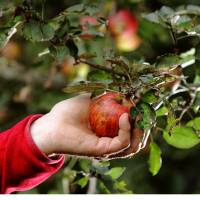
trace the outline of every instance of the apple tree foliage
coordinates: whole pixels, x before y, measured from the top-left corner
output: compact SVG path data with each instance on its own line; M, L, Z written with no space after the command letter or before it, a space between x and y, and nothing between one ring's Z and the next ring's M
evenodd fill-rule
M199 133L200 129L200 72L199 68L200 50L199 46L200 28L200 6L192 4L161 6L157 9L148 8L148 3L144 0L130 0L125 3L120 2L118 6L115 1L77 1L52 5L46 1L18 0L14 1L0 1L0 45L1 49L0 66L1 93L0 108L0 123L9 126L9 122L17 121L19 116L22 117L26 114L34 112L47 112L54 103L65 98L69 98L80 93L91 92L93 97L108 91L120 92L126 95L137 105L130 110L132 126L143 131L142 142L142 148L137 149L131 160L135 159L136 153L140 154L144 153L149 154L147 161L150 173L154 176L158 174L162 164L162 156L165 152L165 144L169 145L179 149L188 149L192 148L200 143ZM126 186L126 182L120 177L127 171L123 165L115 166L108 161L99 161L68 157L63 169L51 180L47 184L51 185L51 189L46 192L51 193L75 193L79 190L84 193L133 193L132 188ZM118 49L112 34L108 27L109 16L121 9L128 9L136 16L139 24L137 34L141 41L140 46L129 52ZM88 23L81 25L80 20L86 16L90 16L96 20L95 24ZM41 192L45 184L44 185L31 192Z

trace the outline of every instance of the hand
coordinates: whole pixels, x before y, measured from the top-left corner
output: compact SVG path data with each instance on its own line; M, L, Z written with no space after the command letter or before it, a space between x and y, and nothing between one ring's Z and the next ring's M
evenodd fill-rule
M50 112L37 120L32 124L31 129L31 134L34 141L40 150L47 154L56 153L64 153L74 155L97 157L103 158L107 155L112 155L120 152L127 148L130 144L130 126L127 112L121 116L119 120L119 131L118 136L113 138L105 137L99 137L94 134L90 129L88 123L88 117L89 107L91 99L89 94L85 94L60 102L54 106Z

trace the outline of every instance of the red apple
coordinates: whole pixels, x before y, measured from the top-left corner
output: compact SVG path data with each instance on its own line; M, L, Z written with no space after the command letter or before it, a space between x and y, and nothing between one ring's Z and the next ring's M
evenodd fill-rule
M127 52L132 51L139 47L141 40L137 34L138 25L138 21L137 20L132 13L128 10L120 10L114 15L113 15L109 18L108 27L110 31L114 38L116 45L117 48L122 51L126 51Z
M82 29L85 33L84 32L81 36L81 38L86 39L90 39L94 37L92 34L88 33L87 34L88 28L88 24L91 25L97 25L97 20L93 17L89 16L85 16L80 19L80 24Z
M102 137L114 137L118 135L119 127L119 120L120 116L124 113L129 113L130 106L134 106L132 104L123 94L115 92L109 92L99 97L95 98L92 102L90 106L89 115L89 121L92 131L96 133L97 136Z
M134 15L128 10L120 10L115 14L111 16L110 17L108 23L108 27L110 31L114 36L118 36L125 33L125 34L127 33L132 34L136 32L138 28L138 22Z

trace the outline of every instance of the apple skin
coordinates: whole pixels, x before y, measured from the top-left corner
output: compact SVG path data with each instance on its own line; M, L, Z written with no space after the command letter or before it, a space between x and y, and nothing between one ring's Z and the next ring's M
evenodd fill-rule
M130 107L133 106L131 102L127 99L125 97L123 94L115 92L109 92L101 96L94 99L90 105L89 114L89 120L90 126L93 132L95 132L97 136L102 137L114 137L118 135L119 127L119 120L120 116L124 113L129 113Z
M85 16L80 19L80 23L82 30L86 33L81 34L81 38L84 39L91 39L95 36L91 35L93 34L87 33L88 29L87 24L94 25L94 26L97 25L97 20L94 18L90 16Z
M125 34L127 33L132 34L137 32L138 26L138 22L137 20L132 13L128 10L120 10L115 14L109 17L108 26L108 27L110 31L114 36L118 36L125 33Z

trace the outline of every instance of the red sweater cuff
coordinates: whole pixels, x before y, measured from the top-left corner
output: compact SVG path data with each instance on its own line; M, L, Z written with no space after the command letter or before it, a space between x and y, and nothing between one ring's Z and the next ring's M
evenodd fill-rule
M44 181L49 177L58 171L62 166L64 162L64 156L60 155L57 157L52 159L42 152L40 150L36 145L33 140L30 133L30 127L34 120L36 120L43 115L31 115L21 121L12 128L5 132L0 135L0 146L3 147L3 151L0 150L0 159L3 163L0 163L0 189L1 193L11 193L15 191L22 191L30 189L38 185Z

